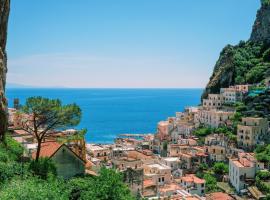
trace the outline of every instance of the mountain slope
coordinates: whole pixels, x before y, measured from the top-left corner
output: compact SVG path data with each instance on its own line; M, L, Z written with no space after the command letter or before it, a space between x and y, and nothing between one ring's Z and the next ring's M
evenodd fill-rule
M216 64L212 75L210 79L202 96L202 98L206 97L208 93L218 93L221 87L227 87L231 85L237 84L256 83L263 81L265 77L270 75L270 4L269 0L264 0L260 9L258 10L256 19L253 28L250 39L246 42L242 41L236 46L228 45L223 49L218 60Z

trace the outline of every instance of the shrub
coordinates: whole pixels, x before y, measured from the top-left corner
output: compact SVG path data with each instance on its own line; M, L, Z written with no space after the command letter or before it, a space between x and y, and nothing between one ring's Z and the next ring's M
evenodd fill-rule
M37 161L33 160L30 162L29 169L32 173L38 176L43 179L47 179L50 174L54 175L55 176L57 175L56 168L53 162L48 158L41 158Z
M5 184L1 190L0 192L1 200L20 199L42 200L46 199L55 200L67 200L69 196L69 191L66 186L62 181L55 179L49 179L45 181L37 178L38 177L29 177L26 179L13 179L9 184Z

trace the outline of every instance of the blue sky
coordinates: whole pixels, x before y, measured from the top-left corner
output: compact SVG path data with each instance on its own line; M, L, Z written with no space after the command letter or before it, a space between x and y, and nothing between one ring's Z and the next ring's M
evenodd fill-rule
M156 88L192 88L204 87L210 77L212 70L222 48L227 44L236 44L241 40L247 40L250 35L256 12L260 5L259 0L206 0L202 1L180 0L45 0L12 0L8 36L8 83L49 87L85 87Z

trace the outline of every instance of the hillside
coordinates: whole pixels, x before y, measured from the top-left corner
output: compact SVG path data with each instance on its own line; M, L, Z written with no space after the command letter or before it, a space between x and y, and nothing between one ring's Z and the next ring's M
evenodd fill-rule
M247 41L240 41L238 45L234 46L228 45L221 51L220 56L218 60L215 65L213 73L206 87L205 91L202 96L203 97L210 93L218 93L221 87L227 87L234 84L257 83L262 82L266 77L270 75L270 9L270 4L269 0L262 0L262 7L258 10L256 19L254 23L250 39Z

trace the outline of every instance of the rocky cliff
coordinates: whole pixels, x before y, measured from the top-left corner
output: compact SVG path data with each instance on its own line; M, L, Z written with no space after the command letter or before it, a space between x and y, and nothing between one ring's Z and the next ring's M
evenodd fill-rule
M265 41L269 43L270 41L270 5L266 3L262 3L262 7L258 10L256 19L254 24L253 27L251 35L250 40L254 42L258 42Z
M263 0L261 8L258 10L257 15L252 31L250 39L246 42L242 41L236 46L229 45L224 48L220 54L220 56L214 68L214 70L209 82L202 96L202 98L206 97L209 93L218 93L221 87L227 87L231 85L237 84L254 83L262 81L265 77L270 71L270 8L270 4L269 0Z
M10 6L10 0L0 0L0 51L0 140L2 140L7 126L6 108L5 87L6 82L7 64L6 44L7 38L7 31L8 21Z

